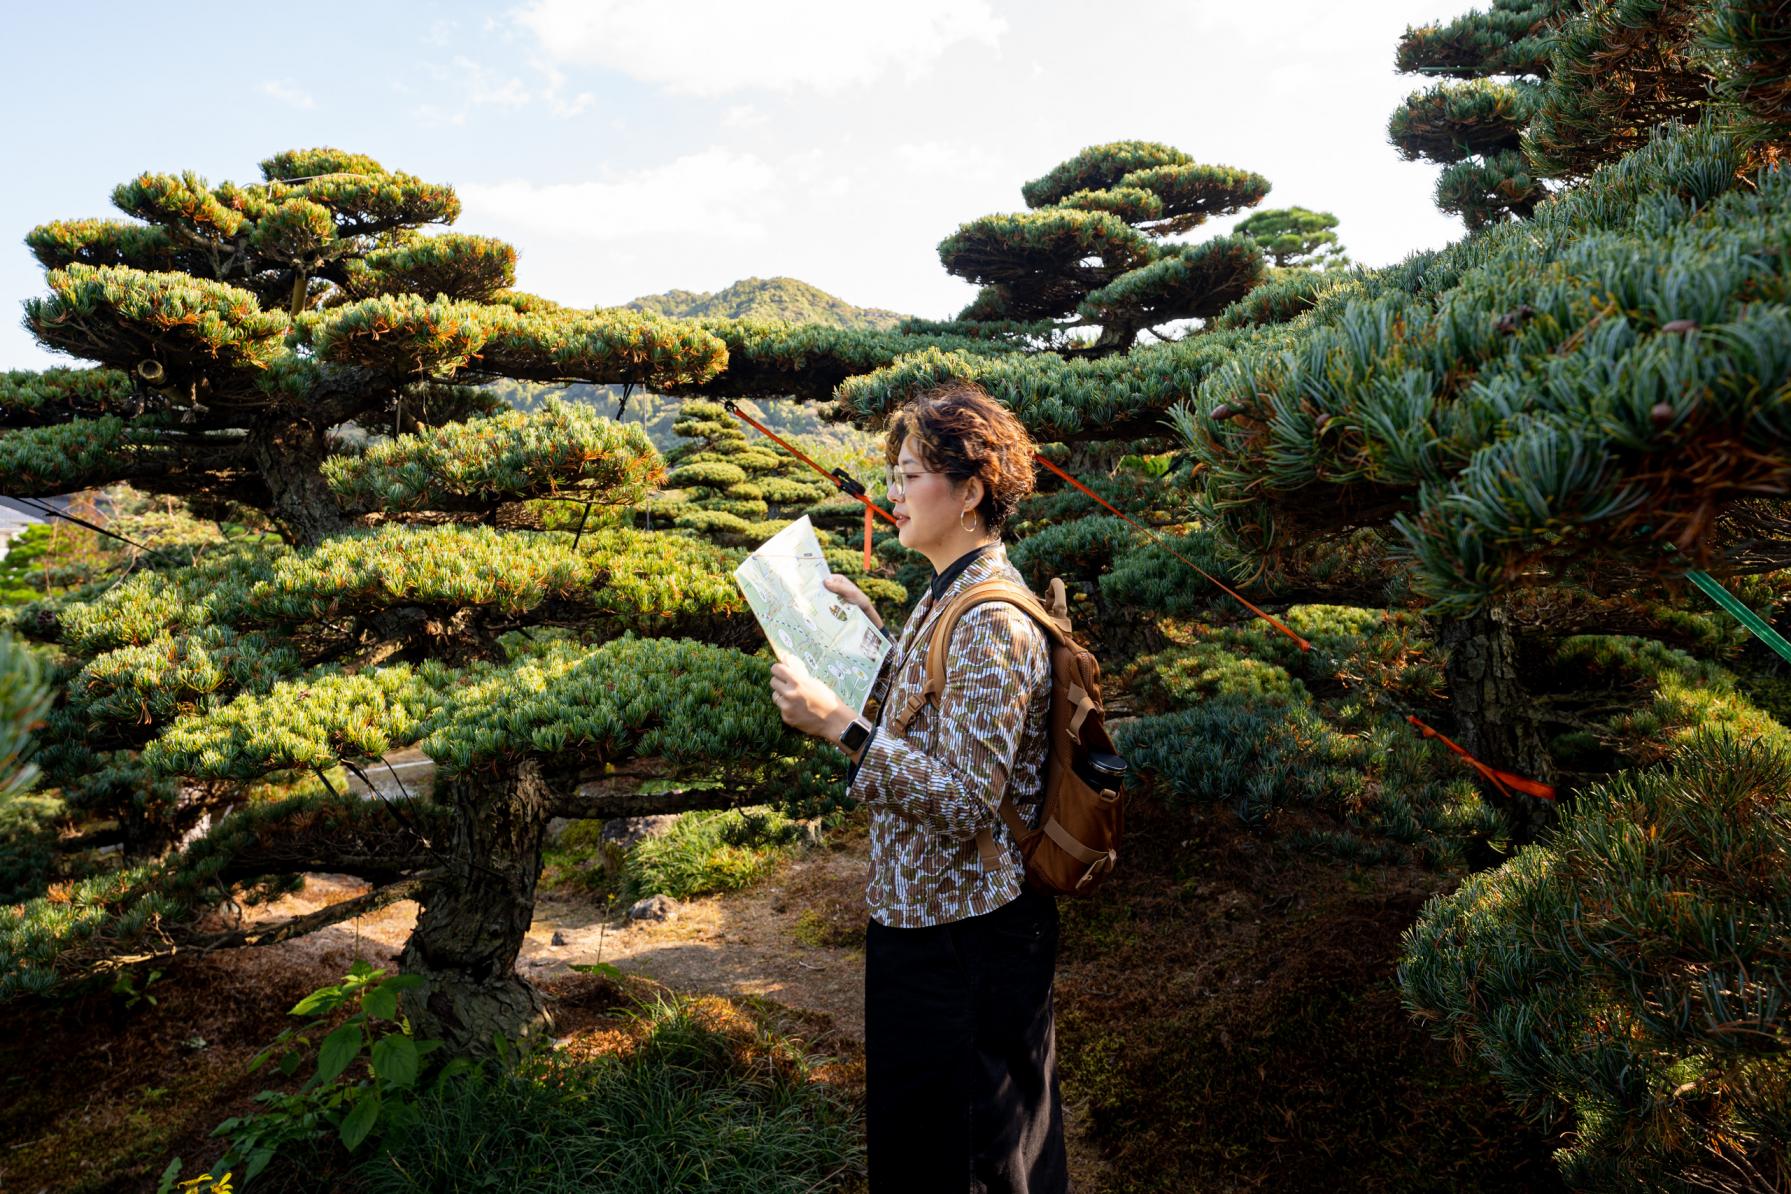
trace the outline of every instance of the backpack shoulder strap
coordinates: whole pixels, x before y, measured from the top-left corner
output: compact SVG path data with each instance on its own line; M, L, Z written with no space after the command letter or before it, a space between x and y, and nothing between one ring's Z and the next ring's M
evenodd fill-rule
M1008 581L992 580L974 585L949 603L936 622L927 649L928 686L935 698L943 693L946 662L950 637L958 621L975 606L993 601L1013 604L1033 618L1053 641L1061 641L1069 634L1069 620L1066 608L1048 609L1027 589ZM1055 596L1062 601L1062 581L1054 578Z
M1013 604L1034 619L1054 643L1068 644L1070 627L1065 588L1060 578L1052 578L1049 587L1051 606L1046 608L1028 589L1008 581L998 579L977 583L951 599L936 618L927 644L925 681L921 690L910 699L891 721L897 734L905 732L909 722L921 706L929 701L937 704L946 686L946 659L951 635L961 617L975 606L992 600Z

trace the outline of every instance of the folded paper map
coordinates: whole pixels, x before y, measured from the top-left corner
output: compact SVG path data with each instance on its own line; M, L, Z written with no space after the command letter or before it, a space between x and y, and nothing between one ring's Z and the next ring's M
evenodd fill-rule
M863 612L823 586L831 571L807 515L790 523L753 552L736 570L734 575L781 662L799 661L811 674L825 682L855 712L861 712L891 644Z

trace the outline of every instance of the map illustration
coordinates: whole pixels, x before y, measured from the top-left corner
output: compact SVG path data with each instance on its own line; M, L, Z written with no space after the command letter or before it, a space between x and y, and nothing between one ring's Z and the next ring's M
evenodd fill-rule
M824 581L832 573L807 515L794 521L767 540L737 568L734 575L780 661L798 660L816 677L826 683L854 712L861 712L891 644L863 612L824 588Z

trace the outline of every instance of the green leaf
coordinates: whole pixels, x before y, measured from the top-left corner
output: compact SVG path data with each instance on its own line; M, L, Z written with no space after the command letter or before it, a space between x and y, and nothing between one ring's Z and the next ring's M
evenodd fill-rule
M327 1036L320 1047L315 1081L319 1086L331 1082L343 1072L359 1053L362 1045L362 1029L359 1022L351 1022L341 1026Z
M265 1169L275 1155L275 1149L269 1146L260 1148L249 1156L243 1182L245 1186Z
M625 978L624 973L616 965L600 962L588 964L572 964L569 968L575 971L596 975L620 983Z
M418 1072L419 1057L415 1044L409 1037L393 1034L383 1038L374 1045L371 1052L371 1060L374 1071L378 1078L392 1086L407 1087L414 1083Z
M301 1054L295 1050L289 1050L280 1059L279 1068L284 1075L289 1077L297 1070L303 1059Z
M327 1012L340 1005L343 992L341 986L327 986L313 991L302 999L290 1010L289 1015L306 1016Z
M367 992L362 1002L362 1008L367 1016L387 1020L396 1019L396 995L390 988L390 984L384 984Z
M406 1102L395 1102L385 1106L384 1116L387 1132L400 1132L414 1127L421 1122L421 1113L413 1104Z
M157 1188L156 1194L171 1194L174 1188L173 1184L180 1174L183 1168L183 1160L177 1156L168 1163L160 1177Z
M376 1123L380 1108L380 1100L377 1092L369 1091L356 1104L341 1124L340 1137L345 1147L352 1151L365 1139Z

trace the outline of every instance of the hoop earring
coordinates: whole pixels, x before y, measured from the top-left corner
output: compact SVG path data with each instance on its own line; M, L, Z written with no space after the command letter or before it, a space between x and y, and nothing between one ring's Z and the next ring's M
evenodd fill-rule
M960 524L961 528L968 533L975 533L977 529L974 525L968 526L965 525L965 520L972 512L968 509L961 512Z

